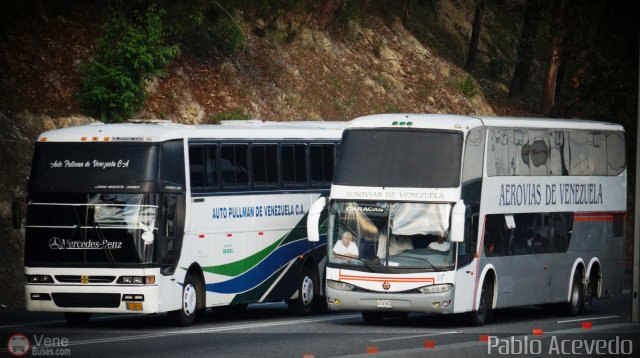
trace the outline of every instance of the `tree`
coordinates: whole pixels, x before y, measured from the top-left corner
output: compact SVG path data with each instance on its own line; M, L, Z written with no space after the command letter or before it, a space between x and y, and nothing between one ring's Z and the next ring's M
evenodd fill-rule
M546 67L541 106L541 112L548 116L556 100L556 92L558 75L561 63L561 59L565 36L566 29L565 18L565 13L568 0L560 0L554 3L552 10L551 35L550 42L550 52Z
M472 27L472 31L467 59L465 64L465 68L467 71L471 71L475 68L476 60L481 28L482 24L482 19L484 12L485 4L486 0L476 0L476 5L474 18Z
M105 24L102 34L98 41L98 47L92 61L83 71L83 79L77 97L79 104L94 115L98 116L103 121L121 121L132 116L139 111L146 97L146 82L156 76L163 75L171 60L178 52L178 46L168 46L164 44L165 36L161 20L161 12L151 8L143 15L136 14L135 19L128 19L122 14L117 14Z
M317 19L318 19L318 26L320 30L325 29L328 24L333 18L334 14L341 4L343 0L324 0L319 7Z
M534 58L534 49L535 41L537 36L540 17L540 0L527 0L526 4L524 21L519 45L517 62L515 68L508 96L510 98L515 98L524 94L526 86L529 82Z

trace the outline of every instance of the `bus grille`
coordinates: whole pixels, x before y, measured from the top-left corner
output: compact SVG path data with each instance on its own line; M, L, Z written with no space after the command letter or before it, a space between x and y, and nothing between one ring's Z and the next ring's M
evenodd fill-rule
M59 307L66 307L71 308L71 307L94 308L116 308L120 306L120 294L114 293L52 293L52 297L55 304Z
M81 283L81 275L55 275L56 280L62 283ZM114 276L89 276L89 283L110 283L114 281L116 277Z

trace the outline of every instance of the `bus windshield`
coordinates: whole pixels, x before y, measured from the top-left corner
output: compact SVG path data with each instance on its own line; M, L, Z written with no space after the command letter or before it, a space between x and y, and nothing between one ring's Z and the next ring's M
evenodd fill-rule
M442 188L459 186L463 136L461 132L411 129L357 129L344 132L335 172L334 184L354 186L387 187Z
M101 265L136 264L152 263L154 259L155 243L158 237L157 221L158 207L156 194L104 193L91 193L93 194L34 195L28 205L25 251L25 261L27 265L40 265L54 262L61 263Z
M330 264L356 266L373 271L380 270L388 271L397 269L423 271L434 271L451 269L454 264L455 245L451 244L448 237L451 210L452 206L446 203L406 203L333 201L329 209L328 234L329 251L328 255Z

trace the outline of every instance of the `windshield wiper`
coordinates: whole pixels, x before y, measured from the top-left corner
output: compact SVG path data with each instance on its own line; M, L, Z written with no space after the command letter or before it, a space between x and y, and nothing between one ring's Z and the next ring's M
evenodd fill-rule
M417 260L422 261L430 265L432 269L437 270L439 269L432 263L428 260L424 258L418 257L412 256L414 255L409 255L398 254L393 256L394 257L400 257L413 259Z

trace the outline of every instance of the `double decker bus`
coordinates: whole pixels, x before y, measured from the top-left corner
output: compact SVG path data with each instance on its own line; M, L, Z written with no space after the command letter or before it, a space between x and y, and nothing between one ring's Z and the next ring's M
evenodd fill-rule
M624 131L620 125L593 121L439 115L387 114L362 117L352 121L345 129L329 198L320 198L312 206L308 220L309 240L327 237L326 296L330 310L360 310L366 322L380 322L385 316L395 312L464 313L474 325L483 325L493 309L527 305L558 305L571 316L586 311L593 299L609 296L622 290L624 246L624 218L626 207L626 176ZM328 217L322 211L327 206Z
M305 218L309 207L319 196L328 194L333 173L336 153L344 122L282 122L233 121L220 125L189 126L169 123L96 124L44 132L37 140L28 188L25 244L26 302L29 311L64 312L69 324L88 323L91 313L151 313L168 312L176 324L185 326L192 323L197 312L209 307L228 306L242 308L251 303L285 300L296 314L308 314L322 293L325 253L324 242L313 243L306 240Z

